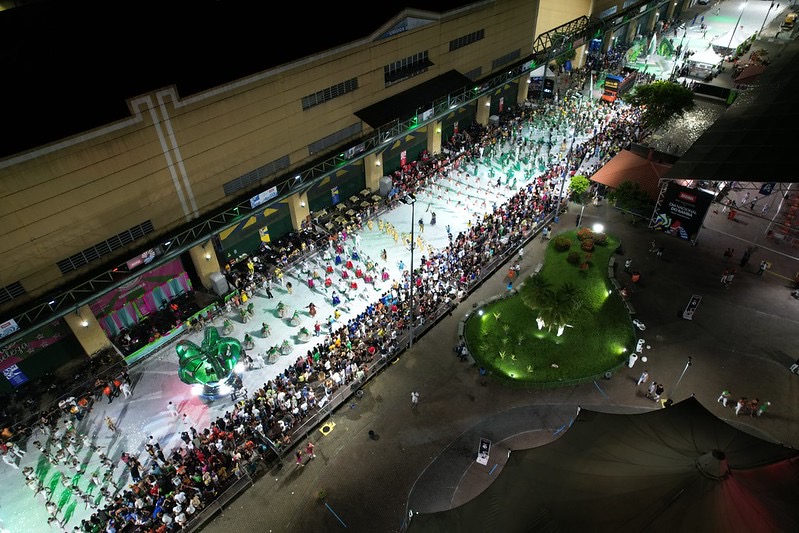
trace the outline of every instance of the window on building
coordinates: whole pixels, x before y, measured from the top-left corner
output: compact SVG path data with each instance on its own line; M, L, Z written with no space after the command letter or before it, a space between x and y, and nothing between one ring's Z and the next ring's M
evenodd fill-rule
M355 91L358 87L358 79L356 77L329 87L323 90L302 98L302 109L306 110L343 95Z

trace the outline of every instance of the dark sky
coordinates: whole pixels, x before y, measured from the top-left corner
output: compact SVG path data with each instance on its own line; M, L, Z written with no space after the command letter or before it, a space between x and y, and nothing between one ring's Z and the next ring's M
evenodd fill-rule
M182 97L366 36L407 7L420 0L377 2L369 6L368 16L359 15L354 5L343 3L276 3L259 0L139 0L43 1L0 12L0 104L2 108L0 157L4 157L130 116L125 99L174 83ZM424 1L422 9L440 12L471 3L463 0Z

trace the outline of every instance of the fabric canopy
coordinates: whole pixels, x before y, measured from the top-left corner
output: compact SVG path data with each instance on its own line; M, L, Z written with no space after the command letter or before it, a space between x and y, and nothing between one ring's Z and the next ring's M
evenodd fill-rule
M513 452L495 482L480 495L458 508L437 513L413 515L408 531L414 532L583 532L734 532L799 531L799 506L795 505L799 481L799 452L745 433L715 417L693 397L667 408L639 414L607 414L582 409L571 427L558 440L538 448Z
M590 180L602 184L612 189L616 189L621 183L628 181L639 184L640 188L648 194L652 200L656 200L659 192L659 180L666 175L671 165L661 163L656 160L636 154L628 150L622 150L594 174Z

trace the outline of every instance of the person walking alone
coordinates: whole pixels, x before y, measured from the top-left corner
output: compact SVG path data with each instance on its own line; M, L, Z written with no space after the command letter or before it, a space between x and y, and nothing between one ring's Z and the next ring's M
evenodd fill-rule
M644 370L640 376L637 382L637 386L639 386L644 383L648 380L649 375L647 370Z
M723 390L721 394L717 400L720 403L726 408L729 400L731 396L731 394L727 389Z
M418 392L414 391L411 394L412 408L414 408L414 409L418 406L419 394Z
M116 426L114 421L109 417L111 416L106 416L105 419L106 424L109 430L113 432L117 432L118 430L117 426Z
M167 406L167 410L171 416L177 418L179 414L176 406L173 402L169 401Z

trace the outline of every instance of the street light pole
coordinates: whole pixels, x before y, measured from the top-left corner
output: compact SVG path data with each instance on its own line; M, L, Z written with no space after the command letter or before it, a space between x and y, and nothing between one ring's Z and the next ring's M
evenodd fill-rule
M687 371L690 366L692 366L692 357L688 356L686 365L685 366L681 374L673 388L669 396L670 399L673 398L675 392L683 377Z
M730 38L727 49L731 49L731 44L733 40L736 31L740 23L741 18L744 10L748 1L749 0L745 0L743 4L739 7L740 11L737 21Z
M758 33L758 36L760 36L768 19L770 12L774 7L774 2L772 1L770 6L764 18L764 20Z
M573 147L576 131L572 135L572 137L570 145L566 155L565 167L561 177L560 191L558 197L558 204L556 208L556 218L559 218L562 201L564 190L565 182L569 172L571 162L570 159Z
M409 336L408 349L412 348L413 344L414 325L415 325L413 291L414 293L414 251L415 243L414 239L415 215L415 208L416 196L410 193L402 198L403 203L411 205L410 261L409 270L410 274L409 293L409 311L410 315Z

